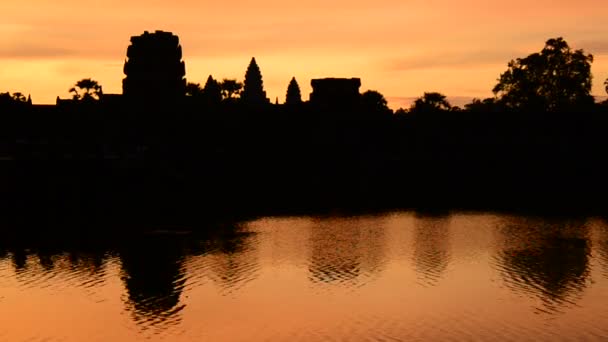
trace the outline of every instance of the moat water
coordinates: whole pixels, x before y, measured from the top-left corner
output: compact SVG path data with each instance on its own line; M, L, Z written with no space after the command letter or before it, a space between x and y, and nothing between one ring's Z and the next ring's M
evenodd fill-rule
M608 223L601 218L555 219L486 214L423 215L407 212L382 215L264 218L225 227L150 231L135 237L65 241L0 240L0 341L399 341L462 340L549 341L607 340L608 332Z

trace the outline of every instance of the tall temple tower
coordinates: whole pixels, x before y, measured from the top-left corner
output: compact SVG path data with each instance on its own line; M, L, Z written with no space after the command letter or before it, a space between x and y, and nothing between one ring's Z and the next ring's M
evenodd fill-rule
M182 51L178 37L169 32L157 31L153 33L146 31L142 35L130 37L131 44L127 50L127 59L124 65L124 72L126 76L123 80L123 95L127 98L132 100L157 102L177 99L185 95L185 65L182 59Z

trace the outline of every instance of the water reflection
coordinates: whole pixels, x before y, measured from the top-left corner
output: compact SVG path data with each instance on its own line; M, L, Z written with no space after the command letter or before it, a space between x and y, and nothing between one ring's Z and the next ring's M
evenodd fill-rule
M52 288L59 288L69 286L94 289L105 281L104 264L106 260L105 255L96 244L85 242L77 244L54 241L49 244L37 241L28 245L22 242L5 243L6 257L10 257L16 280L23 286L27 288L40 286Z
M590 249L589 228L581 221L554 221L543 219L510 218L498 230L502 244L496 258L498 268L502 274L505 282L511 289L539 298L544 306L538 310L551 312L559 310L561 306L574 304L586 286L589 275L589 261Z
M257 259L251 244L252 233L242 232L240 226L224 225L194 234L187 232L157 231L105 239L96 241L81 240L75 237L63 236L47 241L40 239L30 241L26 238L0 241L0 260L7 259L12 265L15 279L25 288L47 288L59 291L72 287L91 289L90 296L106 280L107 262L109 258L116 267L125 293L121 296L125 309L136 324L143 330L153 329L158 332L181 322L181 312L185 305L181 299L188 281L193 277L207 276L212 279L227 293L254 279L257 274ZM191 257L197 258L193 269L200 271L193 274L187 273L186 260ZM0 274L3 279L7 274Z
M385 240L384 236L385 232L381 218L365 217L357 218L327 218L317 220L315 224L311 226L310 242L311 250L311 258L309 266L310 281L314 283L328 283L341 284L345 286L352 286L359 280L360 276L370 276L379 272L384 261Z
M241 231L240 228L236 230L226 230L213 241L212 253L207 256L205 260L200 261L200 266L208 269L211 277L216 284L220 286L223 295L228 295L239 289L243 286L256 278L259 269L258 258L254 247L255 243L254 234Z
M424 285L436 285L449 263L450 258L449 247L449 216L429 216L417 215L415 222L414 243L414 253L413 257L416 270L420 280Z
M180 303L180 297L186 279L183 267L184 254L183 247L173 237L159 236L143 238L136 244L131 244L120 247L119 252L122 268L122 278L127 293L126 300L128 310L132 311L134 320L139 324L156 325L163 323L175 324L179 322L180 318L177 314L184 307Z
M605 323L608 317L604 303L608 295L608 250L608 226L602 221L553 220L495 215L459 214L442 216L402 213L376 216L336 217L266 218L194 232L157 231L85 241L74 238L48 240L0 240L0 321L12 328L0 340L130 341L134 340L209 341L240 340L375 340L380 339L459 340L478 339L551 340L564 336L575 340L592 339L608 334Z
M11 252L13 265L16 271L19 272L23 271L25 269L27 260L27 255L26 251L22 248L13 248Z
M608 226L605 221L601 221L597 226L598 238L598 252L601 264L602 264L604 276L608 278Z

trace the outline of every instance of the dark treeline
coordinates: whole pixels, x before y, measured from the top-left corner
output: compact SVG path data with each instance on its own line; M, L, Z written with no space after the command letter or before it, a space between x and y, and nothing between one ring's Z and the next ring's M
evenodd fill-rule
M440 93L427 93L406 110L390 111L382 94L371 90L359 95L359 79L315 79L310 101L303 102L296 80L291 79L284 104L271 104L263 90L262 76L254 58L242 83L235 80L216 81L210 76L204 86L183 80L183 62L176 67L177 82L164 80L159 86L138 77L136 51L130 46L122 95L104 95L96 82L87 78L76 85L73 100L58 100L57 106L35 106L21 94L18 99L0 95L0 177L1 207L7 210L3 216L17 223L88 224L112 222L151 224L182 224L210 218L268 214L290 214L336 210L355 211L413 208L432 211L454 209L527 211L558 213L604 214L608 208L604 197L608 189L605 172L608 147L608 104L594 102L591 92L590 55L572 50L561 38L549 40L542 52L509 62L509 68L499 79L494 98L474 101L463 108L452 107Z

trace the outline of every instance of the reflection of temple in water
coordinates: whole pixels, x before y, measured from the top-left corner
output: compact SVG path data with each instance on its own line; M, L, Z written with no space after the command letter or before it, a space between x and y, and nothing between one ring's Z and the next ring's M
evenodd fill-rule
M429 217L425 217L417 218L415 226L414 239L414 252L413 259L418 276L420 280L429 285L436 284L446 269L450 261L449 244L449 217Z
M384 227L377 227L377 218L372 219L358 218L337 218L335 219L322 219L312 226L310 238L311 250L311 258L309 266L310 280L315 283L333 283L358 282L364 277L376 274L380 269L384 261L385 235Z
M120 258L122 263L122 279L125 284L127 309L131 310L135 321L148 324L151 322L167 324L174 323L180 319L179 315L175 315L184 307L180 303L180 298L186 278L183 266L184 252L178 242L163 238L159 236L126 246L122 247L119 251Z
M586 286L586 282L589 275L589 258L590 250L589 229L583 222L557 223L552 223L548 220L531 220L514 218L504 224L501 228L502 248L497 257L498 269L502 273L504 281L511 289L520 290L527 294L533 294L542 300L546 309L553 311L579 296Z

